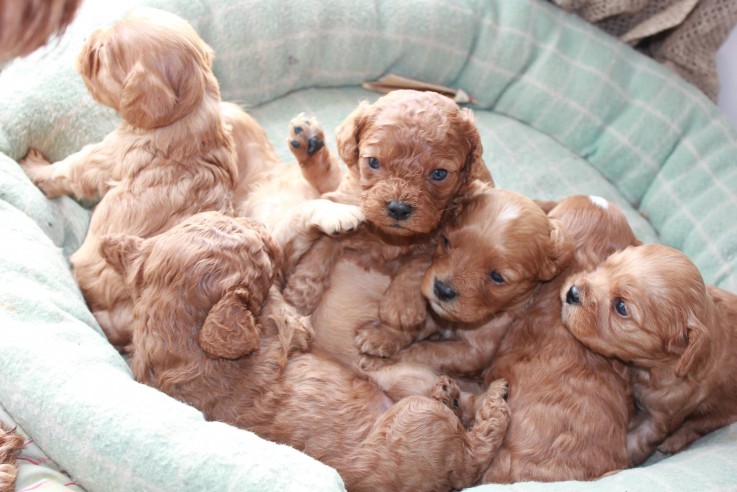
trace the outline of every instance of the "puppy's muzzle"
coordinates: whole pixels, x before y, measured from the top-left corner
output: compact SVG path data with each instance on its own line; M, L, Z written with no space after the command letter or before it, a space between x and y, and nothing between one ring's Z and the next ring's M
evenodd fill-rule
M579 304L581 300L580 297L580 292L577 286L573 285L568 291L566 295L566 303L570 305Z
M388 215L393 219L400 221L407 220L411 216L413 211L413 207L410 204L394 200L387 204L386 210Z
M436 279L434 283L434 293L437 298L442 301L449 301L457 297L457 292L450 285L446 283L441 280Z

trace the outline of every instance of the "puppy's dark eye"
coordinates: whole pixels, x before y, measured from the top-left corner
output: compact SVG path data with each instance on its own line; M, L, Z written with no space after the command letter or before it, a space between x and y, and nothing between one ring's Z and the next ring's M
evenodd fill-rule
M627 317L628 316L628 312L625 304L623 300L618 298L615 302L615 308L619 315L623 317Z
M436 169L432 171L430 176L432 180L437 181L442 181L447 177L448 173L448 171L444 169Z
M451 248L451 244L449 240L446 236L442 236L442 242L443 246L446 250Z
M497 271L493 271L489 273L489 278L494 282L497 284L504 284L505 280L501 274L500 275Z
M367 159L367 163L370 168L374 169L378 169L380 166L380 164L377 158L373 157L368 157Z

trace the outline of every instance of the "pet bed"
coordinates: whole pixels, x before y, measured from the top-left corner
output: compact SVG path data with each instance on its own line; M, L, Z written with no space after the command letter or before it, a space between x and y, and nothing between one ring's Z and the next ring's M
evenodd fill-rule
M705 96L664 68L575 17L539 0L377 0L370 2L338 0L129 0L118 2L86 0L76 20L61 39L29 57L7 65L0 73L0 399L8 414L79 486L88 490L340 490L344 485L335 471L292 448L267 442L248 432L203 419L199 412L133 380L124 359L108 344L84 302L69 271L68 256L79 246L88 224L89 210L67 197L48 201L29 181L15 162L33 146L55 161L104 136L118 123L116 114L92 101L72 64L82 40L94 27L111 23L135 5L146 3L186 17L216 52L215 70L225 99L239 102L262 123L286 161L291 162L285 141L288 120L299 111L313 112L323 123L333 146L332 131L360 100L379 97L360 88L361 83L391 73L460 88L472 96L488 164L499 186L540 198L558 198L571 194L596 194L622 205L641 240L667 243L684 251L697 263L708 282L737 292L737 133ZM708 435L675 457L654 456L646 465L590 483L566 482L565 490L712 490L737 486L737 424ZM511 486L483 485L480 490L560 490L562 484L523 483Z

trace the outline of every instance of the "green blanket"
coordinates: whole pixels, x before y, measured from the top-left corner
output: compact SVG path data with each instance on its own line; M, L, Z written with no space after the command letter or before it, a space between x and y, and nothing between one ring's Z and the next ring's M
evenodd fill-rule
M199 412L133 380L125 362L105 340L69 273L68 257L81 243L89 218L88 210L67 197L48 201L26 178L15 161L33 146L55 161L108 133L119 120L112 111L94 103L73 69L73 59L84 38L94 27L112 22L134 5L149 4L187 17L216 52L215 70L225 99L239 102L262 123L287 162L291 161L285 142L288 120L300 111L313 112L330 133L360 100L378 96L359 88L361 82L392 73L463 89L477 100L474 107L485 148L484 157L499 185L539 198L559 198L572 193L597 194L622 205L641 240L667 243L684 251L699 265L707 281L737 292L737 133L704 96L667 70L542 0L376 0L371 2L341 0L276 2L271 0L86 0L76 21L63 38L27 58L7 65L0 73L0 387L0 402L17 424L82 487L89 490L340 490L343 484L335 471L291 448L267 442L250 433L203 419ZM708 435L676 457L656 456L645 465L592 483L485 485L482 490L713 490L737 485L737 424Z

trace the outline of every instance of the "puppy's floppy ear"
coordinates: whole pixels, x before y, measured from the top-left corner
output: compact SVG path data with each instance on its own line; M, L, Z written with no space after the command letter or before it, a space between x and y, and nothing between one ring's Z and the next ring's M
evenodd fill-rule
M678 334L672 338L668 343L668 351L675 354L681 353L676 368L676 373L678 377L683 377L690 372L695 369L709 357L709 335L705 325L692 313L689 313L689 318L687 326Z
M483 159L483 147L479 133L475 123L475 118L472 110L464 107L461 111L461 116L464 122L464 135L470 147L462 172L463 178L466 183L478 180L489 183L494 187L494 181Z
M121 234L111 234L103 236L100 240L99 251L104 260L116 271L124 278L130 269L133 260L139 253L144 240L140 237Z
M356 109L352 111L346 119L336 130L336 140L338 152L341 158L345 163L350 171L354 172L356 171L359 158L359 143L361 133L368 119L371 109L371 105L367 102L363 100Z
M201 348L212 358L236 359L252 353L259 348L261 330L248 306L249 293L244 287L237 287L225 293L221 299L211 308L200 331L198 341Z
M548 244L548 255L545 259L538 273L540 280L545 281L550 280L567 267L573 257L574 247L572 239L563 225L557 219L549 219L551 226L550 234Z
M136 63L126 77L123 83L119 112L124 119L136 127L144 129L151 129L166 125L172 122L175 107L177 103L177 95L172 87L162 79L158 71L149 69L140 63Z

